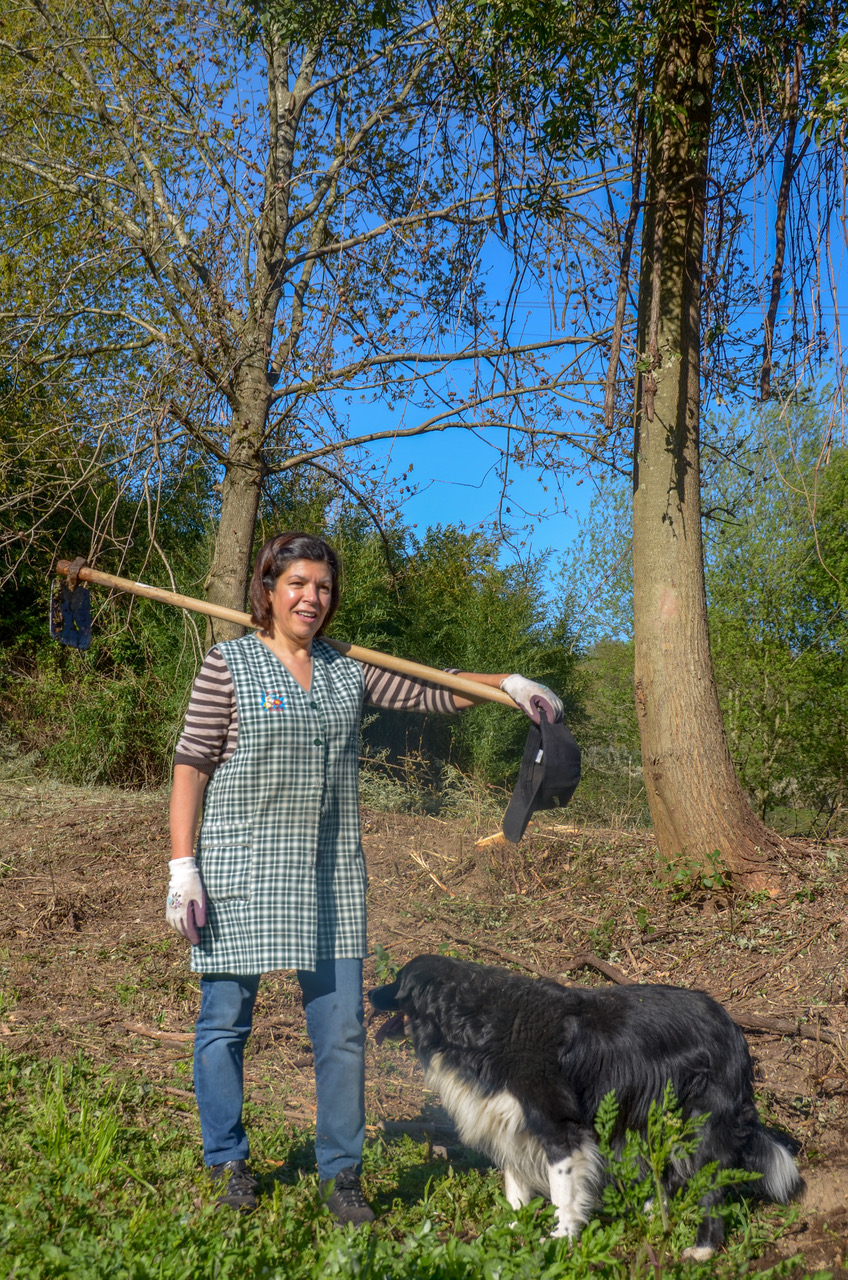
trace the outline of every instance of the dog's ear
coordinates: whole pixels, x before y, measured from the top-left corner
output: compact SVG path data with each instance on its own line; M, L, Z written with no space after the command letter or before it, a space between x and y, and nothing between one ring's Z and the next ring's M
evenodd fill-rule
M454 970L459 962L439 955L419 955L402 967L393 983L372 989L369 993L369 999L374 1007L383 1010L388 1010L404 1008L408 1011L430 984L436 981L443 984L454 976Z
M382 1011L399 1010L410 997L414 995L418 984L416 970L413 962L403 967L398 974L394 982L372 989L369 993L369 1000L374 1007Z
M368 993L368 999L374 1008L383 1011L390 1011L398 1008L397 1001L399 981L397 980L393 983L371 989Z

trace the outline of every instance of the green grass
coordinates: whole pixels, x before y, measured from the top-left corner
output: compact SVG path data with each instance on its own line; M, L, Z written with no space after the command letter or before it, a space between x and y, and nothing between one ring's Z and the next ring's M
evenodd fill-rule
M277 1124L267 1113L253 1127L254 1162L264 1194L259 1210L248 1219L213 1207L186 1119L191 1106L156 1093L135 1077L120 1079L91 1067L83 1060L48 1063L0 1054L0 1275L31 1280L202 1280L227 1277L302 1280L347 1276L359 1280L601 1280L674 1280L746 1276L753 1280L788 1274L799 1279L806 1275L798 1259L764 1271L751 1264L792 1220L790 1211L734 1204L728 1207L728 1252L706 1264L679 1261L679 1252L693 1240L696 1217L695 1195L682 1196L650 1213L643 1208L644 1195L667 1153L692 1139L672 1110L656 1114L647 1145L628 1148L607 1193L607 1212L588 1225L578 1243L548 1239L553 1211L538 1202L516 1213L502 1199L499 1176L485 1167L426 1158L423 1148L410 1141L368 1143L365 1154L364 1184L381 1217L374 1228L338 1230L316 1204L317 1186L309 1134Z

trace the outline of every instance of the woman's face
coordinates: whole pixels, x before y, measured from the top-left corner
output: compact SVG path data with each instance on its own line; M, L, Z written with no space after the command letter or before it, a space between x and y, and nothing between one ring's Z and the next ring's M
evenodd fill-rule
M274 626L274 638L283 638L299 645L309 645L324 622L331 604L333 582L330 565L322 561L298 560L288 564L278 578L269 596Z

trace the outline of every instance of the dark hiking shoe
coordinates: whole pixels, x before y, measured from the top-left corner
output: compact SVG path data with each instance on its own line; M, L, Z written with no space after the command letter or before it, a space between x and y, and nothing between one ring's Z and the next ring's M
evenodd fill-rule
M356 1226L375 1221L375 1214L362 1194L360 1178L352 1166L340 1171L335 1178L323 1181L319 1184L321 1201L340 1225L351 1223Z
M238 1159L208 1167L209 1176L219 1192L214 1203L218 1206L227 1206L242 1212L251 1212L257 1208L257 1180L252 1176L247 1159Z

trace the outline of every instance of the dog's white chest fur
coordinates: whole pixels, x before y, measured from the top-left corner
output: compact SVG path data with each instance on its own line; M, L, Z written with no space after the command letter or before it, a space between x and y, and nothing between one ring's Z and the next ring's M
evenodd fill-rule
M439 1093L442 1103L454 1122L463 1143L485 1153L504 1173L506 1199L516 1209L538 1195L549 1197L557 1210L556 1236L575 1236L588 1217L601 1179L603 1163L595 1143L587 1142L566 1159L555 1163L550 1162L539 1139L527 1129L523 1108L517 1098L507 1090L487 1095L472 1081L464 1080L447 1066L441 1054L435 1054L425 1073L426 1086Z
M442 1054L433 1056L426 1074L426 1085L439 1093L443 1104L453 1120L463 1143L485 1153L499 1168L520 1167L537 1195L549 1195L548 1161L540 1142L527 1131L523 1109L517 1098L506 1090L493 1095L485 1095L475 1083L465 1081L445 1066Z

